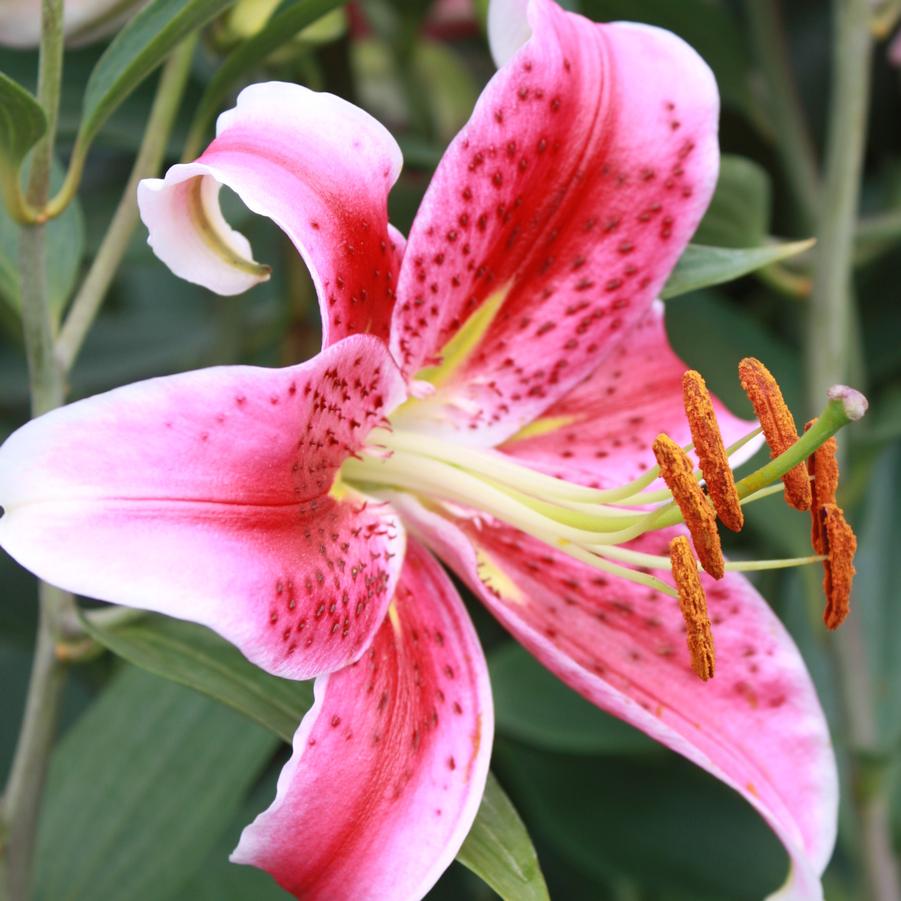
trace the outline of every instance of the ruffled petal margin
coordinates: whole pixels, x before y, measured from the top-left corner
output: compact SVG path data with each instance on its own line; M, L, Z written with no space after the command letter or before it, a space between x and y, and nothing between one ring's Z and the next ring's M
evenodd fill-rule
M486 781L493 734L493 712L487 668L475 631L453 584L427 551L411 541L396 594L388 617L365 656L351 667L316 680L314 705L295 734L293 756L280 775L275 803L245 829L231 860L267 869L284 889L303 899L365 898L398 901L421 899L454 858L476 817Z
M820 879L835 842L838 798L837 771L825 718L800 654L782 624L746 579L734 573L717 582L702 576L709 601L717 656L717 676L704 684L692 673L678 604L670 597L594 570L514 530L481 517L471 520L438 515L409 498L390 498L411 534L424 541L467 583L505 627L556 676L597 706L623 719L721 779L754 806L784 844L792 863L787 897L808 901L822 898ZM666 553L672 531L647 536L633 546L649 553Z
M164 178L143 180L139 186L138 201L153 251L176 275L222 294L237 294L268 278L268 268L253 261L249 242L225 222L217 202L222 184L235 191L251 211L273 219L286 233L309 266L321 307L325 347L351 334L368 333L387 340L400 257L387 218L387 196L400 171L403 159L395 140L383 126L359 108L338 97L293 84L272 82L253 85L241 91L236 107L219 116L216 138L195 162L171 167Z
M15 432L0 449L0 546L45 581L84 595L205 624L239 647L250 660L278 675L301 679L343 667L360 656L381 623L394 590L403 556L404 533L392 511L358 496L330 491L335 474L345 458L360 449L369 430L406 394L403 380L380 340L358 335L339 343L305 364L284 369L222 367L142 382L84 400L38 418Z

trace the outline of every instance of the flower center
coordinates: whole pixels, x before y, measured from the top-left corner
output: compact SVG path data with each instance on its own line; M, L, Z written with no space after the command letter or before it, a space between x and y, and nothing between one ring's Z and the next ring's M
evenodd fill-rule
M540 473L495 450L476 449L390 425L373 431L360 458L346 460L339 475L369 494L384 495L399 489L458 514L461 506L468 516L487 515L506 523L592 567L655 589L684 602L691 598L693 634L699 634L697 607L698 589L686 581L685 547L668 556L650 555L624 545L646 533L685 522L701 564L715 579L727 572L761 570L824 562L830 572L830 550L822 540L811 556L789 559L724 562L716 526L717 513L729 527L742 527L741 506L782 490L780 479L793 486L790 501L797 495L800 470L806 484L820 473L806 463L841 428L862 415L867 403L855 390L842 387L832 389L823 412L799 438L775 381L759 387L765 368L756 361L743 361L742 383L747 370L760 377L749 394L762 425L728 448L723 448L710 404L704 401L703 380L695 373L686 373L686 408L702 471L698 473L682 448L662 434L653 445L659 465L632 482L605 489L590 488ZM763 430L774 458L750 474L735 482L728 459ZM826 525L837 517L824 509L834 507L834 483L813 510L815 535L826 535ZM674 573L676 588L654 575L654 570ZM655 490L651 484L662 476L668 488ZM779 429L776 440L772 436L773 410ZM712 672L712 666L703 663L703 672ZM830 597L830 607L842 606ZM835 542L845 548L848 541Z

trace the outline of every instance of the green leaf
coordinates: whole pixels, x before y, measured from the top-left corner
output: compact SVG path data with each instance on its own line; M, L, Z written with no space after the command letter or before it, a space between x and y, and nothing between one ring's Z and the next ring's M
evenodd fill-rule
M230 6L236 0L153 0L117 34L97 63L88 81L85 91L81 125L79 131L79 142L84 150L115 109L168 55L181 40L204 25L223 10Z
M60 216L49 221L45 228L47 246L46 261L47 295L51 309L58 320L73 290L83 257L85 240L84 217L79 203L76 198ZM5 209L0 206L0 297L18 317L21 309L19 282L19 249L20 227L9 215ZM55 191L63 181L63 169L54 161L51 184Z
M534 828L575 867L603 881L626 879L646 890L648 897L702 901L757 901L782 884L786 870L786 856L777 839L750 806L733 791L676 754L630 757L551 754L500 741L495 748L497 764Z
M490 655L489 662L496 713L496 728L499 733L518 739L538 748L590 754L605 753L656 752L660 747L636 729L590 704L558 680L516 643L508 642Z
M720 162L719 178L713 198L693 239L694 243L703 245L736 248L760 246L766 242L770 226L772 199L772 193L769 174L757 162L735 155L722 155Z
M776 243L761 247L739 248L713 247L691 244L687 247L661 293L662 299L669 299L691 291L727 282L779 261L806 251L814 244L813 238L801 241Z
M33 95L0 71L0 189L7 209L11 211L20 209L19 171L26 155L46 131L47 123L43 109Z
M85 616L85 626L93 637L115 653L137 666L213 698L250 718L289 743L302 717L312 704L312 683L291 681L272 676L251 663L235 648L204 627L154 614L148 615L112 626L102 626Z
M513 805L493 775L489 773L485 791L475 822L457 856L458 860L482 879L506 901L528 901L549 898L548 892L531 839Z
M89 898L93 901L159 901L172 895L189 877L232 820L244 797L279 744L273 736L209 699L129 667L117 676L62 741L53 756L38 844L36 899Z
M289 743L301 719L312 703L311 683L299 683L271 676L247 661L237 650L204 627L152 614L110 626L99 625L85 617L85 626L93 637L114 652L136 665L215 699L250 718ZM534 850L525 829L512 806L495 781L490 781L469 837L460 852L460 860L509 901L547 897Z
M278 767L272 766L247 797L231 823L204 860L200 861L198 869L194 876L171 901L289 901L290 895L278 886L269 874L256 867L232 864L228 859L230 853L237 845L242 831L257 815L271 804L276 794Z
M191 135L205 132L221 106L223 99L242 76L276 49L293 39L299 31L315 22L324 15L342 4L344 0L294 0L294 2L283 2L261 30L252 37L244 41L222 61L206 88L197 108Z

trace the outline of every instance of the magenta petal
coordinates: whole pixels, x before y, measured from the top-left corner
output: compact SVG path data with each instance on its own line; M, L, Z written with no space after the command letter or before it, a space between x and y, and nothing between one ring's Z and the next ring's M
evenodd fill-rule
M411 541L391 612L365 656L357 664L316 681L315 702L294 737L294 754L280 776L276 799L244 832L231 860L264 868L287 890L304 899L364 898L397 901L422 898L453 859L474 820L485 785L493 733L493 711L485 661L474 630L455 588L428 552Z
M652 449L653 440L663 431L681 445L690 444L691 436L683 405L682 376L688 367L671 349L664 326L663 304L658 301L593 374L545 411L531 435L528 426L521 437L515 436L500 449L536 470L594 487L606 487L636 479L656 464ZM731 444L752 430L756 424L734 416L715 398L714 407L725 443ZM744 461L760 446L761 438L748 443L730 459L734 466Z
M155 611L207 625L238 646L253 662L275 673L299 679L338 668L359 656L382 620L399 572L405 537L392 512L379 504L364 504L359 497L335 498L328 494L335 472L346 457L361 447L369 430L406 393L401 377L380 340L359 335L338 343L303 365L277 370L248 367L224 367L146 381L76 403L26 424L0 447L0 543L10 554L43 579L83 595Z
M615 714L707 770L743 795L762 815L786 847L793 864L793 899L821 898L820 878L834 846L837 816L837 772L825 718L799 652L781 623L746 579L731 573L718 583L704 575L713 624L717 661L716 677L704 684L692 673L677 602L667 596L595 571L511 528L481 518L476 522L446 519L427 511L410 498L395 502L408 529L423 539L467 582L511 633L560 679L601 708ZM665 553L673 531L646 536L634 546L650 553Z
M447 376L430 402L431 427L459 431L464 440L496 444L540 413L591 372L631 326L645 314L699 222L716 182L718 95L707 65L676 36L658 29L629 24L600 25L561 10L547 0L530 4L533 36L487 85L469 122L442 159L409 235L392 327L392 350L408 374L433 363L470 315L499 293L503 301L463 362Z
M225 185L235 191L252 211L271 218L286 232L311 269L324 322L324 347L351 334L365 332L387 339L399 258L387 220L387 196L403 165L400 151L391 135L370 115L339 97L287 83L272 82L250 86L240 93L236 107L219 117L216 138L196 162L172 167L163 179L143 180L138 191L141 215L150 232L149 241L156 254L179 276L223 294L236 294L267 278L266 269L253 262L248 241L226 224L218 208L218 186Z

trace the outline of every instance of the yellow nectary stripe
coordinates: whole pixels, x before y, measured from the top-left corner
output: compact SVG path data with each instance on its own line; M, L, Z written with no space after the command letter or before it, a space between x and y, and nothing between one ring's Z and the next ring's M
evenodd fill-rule
M491 326L507 295L509 288L505 286L489 296L461 326L440 352L441 362L434 366L424 368L417 373L416 379L426 381L438 387L447 382L456 370L460 368Z

